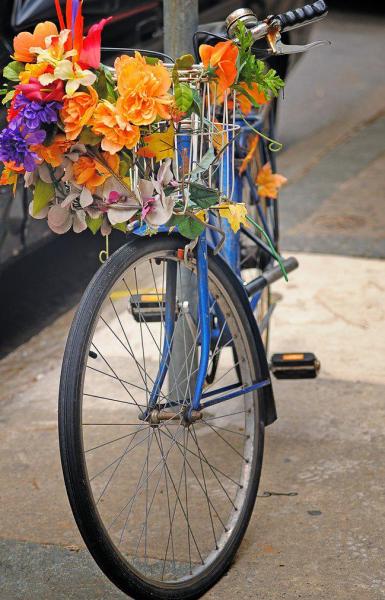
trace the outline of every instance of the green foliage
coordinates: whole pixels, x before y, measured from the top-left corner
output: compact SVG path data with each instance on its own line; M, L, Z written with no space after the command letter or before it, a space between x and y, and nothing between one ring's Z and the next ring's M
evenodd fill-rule
M192 105L194 100L193 92L189 85L184 83L180 83L175 88L175 98L176 104L179 109L184 112L188 111Z
M190 183L190 201L196 205L202 208L207 208L219 202L220 196L219 191L214 189L209 188L201 184L195 183Z
M49 202L54 198L55 194L55 189L53 183L47 183L39 179L35 186L33 198L33 216L35 216L48 205Z
M285 84L274 69L267 70L265 63L261 60L257 59L251 50L252 46L254 42L251 33L241 21L238 25L236 35L237 33L239 53L238 60L239 61L238 70L239 74L238 79L238 84L243 82L247 84L257 83L260 89L268 96L272 95L277 96L279 91Z
M204 224L197 219L193 218L188 215L173 215L167 224L168 227L177 227L180 234L189 239L194 239L201 234L204 229Z
M98 232L101 227L103 220L103 216L98 217L96 218L92 218L88 215L86 215L86 220L87 226L94 235Z
M114 230L115 229L116 229L124 233L128 232L127 231L127 223L125 222L121 222L123 223L118 223L112 226Z
M3 77L11 81L18 82L19 82L19 74L25 69L25 65L22 63L17 61L13 61L4 67L3 72Z
M100 99L108 100L110 102L115 103L117 98L115 90L115 84L110 71L102 66L98 71L98 77L94 85L94 87L97 92Z
M3 97L2 104L4 105L11 101L13 98L16 92L17 91L12 89L10 90L5 89L0 92L3 94L4 94L4 99Z
M99 144L101 140L101 137L95 134L89 127L85 126L82 130L81 134L79 138L80 143L85 144L83 145L95 146Z
M195 61L193 55L189 54L185 54L176 60L175 64L175 68L181 70L186 70L191 69L194 64Z

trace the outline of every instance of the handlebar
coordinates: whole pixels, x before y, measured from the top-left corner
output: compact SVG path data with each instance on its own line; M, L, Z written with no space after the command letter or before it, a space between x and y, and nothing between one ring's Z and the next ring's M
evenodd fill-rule
M324 0L318 0L312 4L307 4L302 8L298 8L276 16L274 20L280 23L280 31L284 32L296 28L301 27L318 20L326 16L328 9Z
M288 31L292 29L305 26L314 22L326 16L328 9L324 0L318 0L312 4L306 4L303 8L299 8L277 15L272 15L268 17L263 21L259 21L254 13L249 9L239 9L230 14L226 20L226 28L229 37L234 39L236 34L237 25L241 20L251 33L255 42L265 37L271 32L280 33Z

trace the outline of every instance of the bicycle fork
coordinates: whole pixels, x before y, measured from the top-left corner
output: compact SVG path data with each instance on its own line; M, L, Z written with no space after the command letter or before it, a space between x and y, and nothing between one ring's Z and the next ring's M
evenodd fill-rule
M199 411L201 399L209 362L211 333L210 328L210 317L208 271L208 249L205 231L198 237L197 250L197 276L198 298L198 332L200 344L199 362L196 375L196 380L193 394L184 416L187 423L191 421L193 413ZM166 288L164 318L164 339L160 363L150 396L148 406L140 419L147 420L153 411L157 409L162 386L165 380L170 366L176 322L175 318L177 307L177 261L170 259L167 263L166 278ZM179 406L179 402L167 402L163 407ZM180 374L176 373L176 378Z

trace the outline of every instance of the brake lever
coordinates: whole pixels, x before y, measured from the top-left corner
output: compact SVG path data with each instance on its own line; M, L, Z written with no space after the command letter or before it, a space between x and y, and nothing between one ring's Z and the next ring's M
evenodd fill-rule
M298 45L284 44L280 39L275 41L274 47L271 47L268 51L270 55L286 55L306 52L307 51L315 47L325 45L331 45L331 41L317 41L304 45Z

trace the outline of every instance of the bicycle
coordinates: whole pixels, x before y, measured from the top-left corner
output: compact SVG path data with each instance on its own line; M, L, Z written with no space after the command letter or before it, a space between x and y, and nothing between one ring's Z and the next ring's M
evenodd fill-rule
M199 236L195 247L180 235L165 228L147 239L140 227L134 228L129 241L105 261L87 288L73 322L64 354L60 387L59 424L61 458L69 500L82 537L98 565L117 587L136 598L199 598L228 570L245 533L256 499L262 465L265 427L274 422L277 416L266 352L254 313L270 284L297 266L295 258L281 259L260 236L241 230L259 249L252 259L260 274L246 284L242 280L239 236L224 224L226 238L220 254L217 221L213 218ZM236 22L243 20L255 40L267 39L270 45L264 55L291 51L280 43L280 33L324 17L328 9L322 0L311 5L258 22L250 11L236 11L227 19L228 36L234 39ZM264 207L255 195L250 164L241 178L234 170L234 144L228 144L219 175L240 201L243 188L251 195L259 220L276 243L278 239L278 217L276 201L267 201ZM245 126L238 138L238 158L244 153L243 138L255 130L262 135L262 120L257 116ZM176 372L173 345L175 339L193 339L192 345L182 345L183 378ZM272 311L264 307L261 329L266 329ZM292 376L295 368L289 360L289 369L281 365L280 376ZM260 150L266 157L272 150L262 136ZM297 356L297 364L310 376L316 376L314 363L308 372ZM196 312L190 290L195 288L198 299ZM235 130L230 127L223 134L231 138Z

